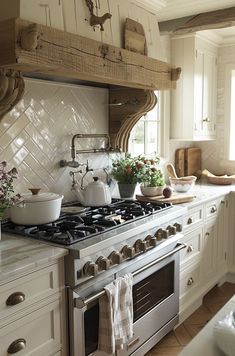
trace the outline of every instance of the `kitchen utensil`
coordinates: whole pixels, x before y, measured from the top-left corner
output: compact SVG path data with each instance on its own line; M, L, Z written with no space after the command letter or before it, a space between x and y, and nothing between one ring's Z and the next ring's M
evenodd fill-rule
M178 178L174 167L170 162L166 167L169 175L169 177L174 178Z
M173 178L169 177L170 184L174 191L181 192L186 192L190 190L194 185L197 178L198 177L192 176L186 176L188 177Z
M77 185L76 184L75 191L81 204L85 206L102 206L107 205L111 203L111 193L109 188L108 185L107 185L100 181L98 177L93 177L94 181L90 183L83 189Z
M24 206L20 207L14 206L10 208L10 218L14 223L22 225L28 225L45 224L54 221L58 218L60 214L61 206L63 195L56 194L51 192L45 192L39 193L40 189L32 188L31 193L22 194L24 201Z
M184 203L193 201L193 200L195 197L195 195L183 194L182 192L181 194L173 193L171 197L170 198L166 198L163 196L148 197L140 195L136 195L136 199L139 201L144 202L151 202L149 203L158 202L162 202L176 204Z
M207 170L206 169L202 171L202 175L206 177L208 183L214 184L217 185L229 185L235 183L235 175L227 176L228 175L217 176L213 174Z

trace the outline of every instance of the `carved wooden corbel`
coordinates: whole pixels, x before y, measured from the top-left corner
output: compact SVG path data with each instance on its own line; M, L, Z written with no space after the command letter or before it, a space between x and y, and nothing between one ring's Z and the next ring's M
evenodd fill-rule
M20 44L21 48L28 51L33 51L40 47L39 46L38 42L42 34L42 33L39 32L37 24L33 23L32 23L21 31L20 40Z
M9 69L9 70L1 68L0 69L0 119L8 112L12 110L12 109L22 98L24 93L25 87L25 83L21 73L22 72Z
M177 81L180 77L181 72L181 68L179 67L175 68L172 68L171 71L171 80L173 81Z
M86 3L89 10L91 16L89 21L90 25L94 27L94 26L99 25L100 25L100 30L103 31L104 31L104 29L103 25L106 20L111 18L112 16L112 14L108 13L106 13L102 16L96 16L94 13L94 5L92 0L86 0Z
M157 102L157 99L153 91L149 90L136 89L128 88L110 88L109 99L109 127L111 143L112 147L121 149L122 151L127 152L128 150L128 143L130 135L132 129L139 119L149 111L153 109Z

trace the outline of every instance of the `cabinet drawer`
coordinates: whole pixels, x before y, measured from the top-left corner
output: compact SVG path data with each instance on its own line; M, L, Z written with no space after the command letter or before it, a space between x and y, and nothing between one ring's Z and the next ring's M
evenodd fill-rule
M183 242L187 244L187 248L181 250L180 256L181 266L184 265L189 262L194 262L198 259L200 258L200 254L202 247L202 226L186 234L185 235L182 241Z
M61 349L61 334L60 311L60 300L58 299L44 307L12 323L5 327L0 329L0 356L9 356L9 348L11 348L12 353L17 347L20 351L14 353L20 356L34 355L41 356L49 356L54 354Z
M183 229L186 230L194 227L199 223L203 221L203 208L202 206L198 206L198 207L193 208L189 210L187 215L183 220Z
M13 281L2 285L0 295L0 325L3 326L6 322L8 323L19 317L19 313L34 306L35 309L39 301L49 297L60 289L59 277L59 264L53 265L19 278Z
M181 273L180 284L180 296L181 298L186 294L188 293L193 289L198 286L200 278L200 266L197 264L188 268Z

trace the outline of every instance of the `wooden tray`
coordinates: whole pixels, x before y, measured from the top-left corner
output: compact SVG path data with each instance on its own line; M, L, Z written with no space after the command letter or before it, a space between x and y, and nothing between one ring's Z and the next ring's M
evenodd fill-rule
M166 198L163 196L162 195L160 196L149 197L141 195L136 195L136 199L139 201L146 202L162 202L176 204L184 203L193 201L193 199L197 196L181 193L173 193L173 194L170 198Z

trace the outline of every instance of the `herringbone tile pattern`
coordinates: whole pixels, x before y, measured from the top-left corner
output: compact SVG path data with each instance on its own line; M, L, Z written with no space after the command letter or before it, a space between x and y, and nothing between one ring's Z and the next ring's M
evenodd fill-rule
M218 311L235 293L235 284L225 282L221 287L215 287L204 297L202 306L201 306L187 319L175 330L166 335L153 349L148 352L145 356L177 356L190 341L204 326Z

